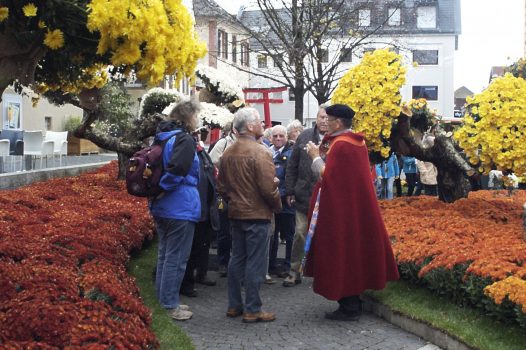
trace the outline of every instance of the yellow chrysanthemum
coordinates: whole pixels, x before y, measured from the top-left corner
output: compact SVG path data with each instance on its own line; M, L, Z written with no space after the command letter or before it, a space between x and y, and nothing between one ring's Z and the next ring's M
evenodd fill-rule
M26 5L22 8L24 15L27 17L35 17L37 14L38 8L32 3L30 3Z
M401 109L400 104L401 100L400 89L404 83L406 70L402 65L401 56L385 48L384 50L377 50L372 53L367 53L360 63L353 68L341 78L330 102L349 105L356 112L353 122L353 129L364 134L369 150L380 152L384 158L388 156L390 148L384 144L381 136L387 139L390 135L393 119L399 116Z
M38 27L41 29L43 29L47 27L44 21L43 22L42 20L38 22Z
M8 18L9 14L9 9L6 7L0 7L0 22L2 22L6 19Z
M486 90L474 96L468 100L467 110L463 126L456 131L455 137L468 156L471 163L480 167L487 174L494 165L500 170L512 170L517 174L526 174L526 164L523 159L526 152L526 144L524 140L526 133L526 81L521 78L516 78L508 73L503 77L495 79Z
M48 31L45 36L44 43L47 46L51 49L54 50L58 49L64 46L64 36L62 31L58 29L56 29L52 31Z

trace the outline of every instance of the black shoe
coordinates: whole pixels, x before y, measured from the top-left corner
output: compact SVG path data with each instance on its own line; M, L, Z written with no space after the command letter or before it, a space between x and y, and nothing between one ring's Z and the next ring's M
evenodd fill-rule
M212 280L205 276L205 277L196 279L196 283L197 283L208 286L214 286L216 285L216 281Z
M180 294L188 297L197 297L198 295L198 294L197 290L193 289L182 289L180 290Z
M357 313L349 313L344 311L344 310L340 308L333 312L328 313L330 312L325 313L325 318L330 320L343 321L359 321L361 313L355 312Z

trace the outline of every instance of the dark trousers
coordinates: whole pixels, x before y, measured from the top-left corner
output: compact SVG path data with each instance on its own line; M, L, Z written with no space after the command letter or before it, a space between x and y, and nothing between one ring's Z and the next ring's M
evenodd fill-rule
M286 242L285 266L286 270L290 270L291 253L295 230L295 214L280 213L275 215L275 227L273 235L270 242L269 263L269 272L274 270L275 271L277 267L277 253L279 246L279 239L280 235L284 235Z
M396 195L397 197L401 197L402 195L402 188L401 181L400 177L399 177L394 180L394 184L396 189Z
M182 289L194 289L195 281L204 278L208 269L208 261L210 244L213 232L210 226L210 222L208 221L196 223L195 230L190 256L187 265L181 288Z
M408 190L407 194L408 196L412 196L416 185L417 179L417 174L415 173L406 173L406 181L408 186Z
M437 196L437 185L431 185L423 184L424 190L425 195L432 196Z
M342 298L343 299L338 300L340 307L344 312L353 316L357 316L361 315L362 311L362 303L359 295L353 295L355 296L350 296Z
M230 254L232 246L232 242L230 230L230 226L228 216L228 210L219 210L220 225L220 229L217 235L217 252L218 262L220 266L228 266L230 258Z

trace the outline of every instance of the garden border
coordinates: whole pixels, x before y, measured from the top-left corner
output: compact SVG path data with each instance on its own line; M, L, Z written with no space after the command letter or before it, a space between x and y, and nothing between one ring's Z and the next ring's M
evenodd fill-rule
M0 174L0 190L9 190L28 185L35 182L44 181L55 178L59 178L71 176L76 176L89 171L95 170L111 162L109 161L79 165L66 166L60 167L26 171L13 173Z
M364 302L364 310L372 313L384 319L388 322L418 336L427 341L436 345L445 350L472 350L474 349L449 334L421 320L414 319L398 311L394 311L384 304L370 296L366 295L361 295Z

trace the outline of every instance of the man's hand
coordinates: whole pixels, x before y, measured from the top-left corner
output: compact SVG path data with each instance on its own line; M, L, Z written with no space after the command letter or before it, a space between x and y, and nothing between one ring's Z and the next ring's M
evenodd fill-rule
M290 196L286 196L286 201L289 206L294 206L295 204L295 196L293 195L288 195Z
M313 159L314 159L317 157L319 157L319 146L318 146L311 141L309 141L306 145L306 150L309 156Z

